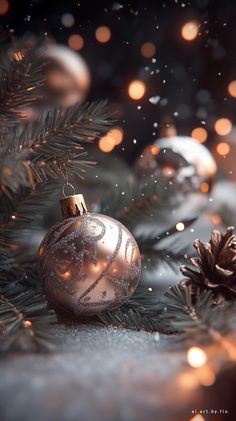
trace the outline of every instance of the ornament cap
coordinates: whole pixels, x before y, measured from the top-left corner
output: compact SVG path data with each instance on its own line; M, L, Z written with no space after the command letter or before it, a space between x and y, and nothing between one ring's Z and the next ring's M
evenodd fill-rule
M87 213L87 208L85 200L83 194L77 194L75 195L69 196L64 198L60 200L61 209L63 218L75 217Z

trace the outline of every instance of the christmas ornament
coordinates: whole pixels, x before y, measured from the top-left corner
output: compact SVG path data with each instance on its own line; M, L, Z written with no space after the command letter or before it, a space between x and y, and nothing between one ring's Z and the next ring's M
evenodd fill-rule
M157 183L157 189L161 182L167 190L181 193L187 193L199 191L206 192L210 191L215 173L217 169L214 159L206 147L198 143L193 139L189 137L179 136L173 136L159 139L152 145L146 147L138 160L136 164L136 172L141 181L146 182L152 179Z
M49 298L56 304L76 314L95 314L101 311L114 309L122 305L134 291L140 278L141 266L141 258L137 244L128 230L119 222L107 216L93 213L88 214L83 195L67 196L61 200L62 213L65 219L52 227L42 242L39 251L39 272Z
M191 263L197 270L191 268L186 266L181 266L181 272L188 277L193 284L207 287L214 290L216 292L224 292L230 295L236 295L236 237L233 227L228 227L226 233L224 234L217 230L213 230L210 242L208 243L204 243L199 240L195 241L194 246L199 257L191 258Z
M49 45L51 46L41 48L38 53L39 59L45 61L44 70L46 74L46 78L45 95L46 101L49 105L53 105L67 107L74 105L76 103L82 103L85 99L90 86L90 73L87 64L81 55L64 46L58 45Z

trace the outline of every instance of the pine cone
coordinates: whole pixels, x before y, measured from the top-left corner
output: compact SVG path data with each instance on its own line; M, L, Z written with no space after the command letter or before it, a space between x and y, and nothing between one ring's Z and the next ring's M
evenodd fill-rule
M180 269L182 273L188 277L191 282L200 286L204 286L216 290L215 292L223 293L227 295L236 295L236 236L234 233L234 227L228 227L226 232L224 235L217 230L213 230L210 242L208 243L204 243L197 239L193 244L199 257L193 258L190 259L193 266L199 270L195 270L186 266L182 266Z

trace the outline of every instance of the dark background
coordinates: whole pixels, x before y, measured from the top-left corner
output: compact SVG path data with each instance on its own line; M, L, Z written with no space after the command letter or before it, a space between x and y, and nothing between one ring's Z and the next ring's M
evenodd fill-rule
M208 145L213 145L215 137L214 123L217 118L228 117L234 122L235 116L235 99L228 94L227 87L230 81L236 79L236 61L235 57L236 37L235 23L236 13L236 1L199 0L135 1L97 1L63 0L59 1L41 0L9 0L10 7L8 13L0 18L2 26L8 29L18 37L28 37L31 32L42 38L54 38L56 42L67 45L68 37L75 32L84 37L84 46L80 52L87 62L92 74L92 83L88 99L108 98L112 107L117 110L117 117L124 130L124 141L115 150L130 161L140 153L145 145L149 144L159 136L159 132L167 120L174 123L179 134L190 134L194 127L205 127L208 132ZM147 92L142 100L134 101L128 97L128 84L135 78L143 80L147 86ZM181 28L188 20L196 20L200 23L199 36L191 42L184 41L181 36ZM111 40L105 44L98 43L93 34L99 25L107 25L112 31ZM140 46L148 40L156 45L155 63L149 58L144 58L140 53ZM71 13L76 21L71 28L65 28L60 21L63 13ZM162 100L156 105L151 104L148 99L157 94ZM202 90L208 91L203 101ZM158 122L158 128L153 127L154 122ZM134 145L133 139L138 140Z

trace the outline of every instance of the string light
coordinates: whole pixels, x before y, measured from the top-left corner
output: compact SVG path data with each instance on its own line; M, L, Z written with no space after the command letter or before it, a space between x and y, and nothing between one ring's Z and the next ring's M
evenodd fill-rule
M68 39L68 44L71 49L78 51L82 49L84 45L84 41L83 37L78 34L72 34Z
M236 80L235 80L231 82L230 82L228 86L228 90L229 94L233 97L236 98Z
M200 189L203 193L207 193L208 192L210 187L208 183L207 182L203 182L202 184L201 182Z
M98 42L102 43L106 43L110 40L111 36L111 31L108 27L104 26L101 26L97 28L95 32L95 38L96 38Z
M146 58L150 58L154 56L156 52L156 48L154 44L151 42L144 42L146 43L142 44L141 49L140 48L142 56Z
M216 150L219 155L226 156L230 151L230 145L228 143L224 142L220 142L216 147Z
M6 0L0 0L0 15L2 16L6 14L7 14L8 10L9 12L10 5L8 1Z
M200 348L198 347L192 347L188 350L187 357L189 365L195 368L201 367L202 366L206 363L207 359L206 353Z
M158 155L158 154L160 150L160 148L158 146L154 145L153 144L150 148L151 154L155 156Z
M207 133L206 129L205 129L201 127L197 127L192 130L191 135L192 138L197 140L199 144L200 143L204 143L207 139L208 134Z
M231 121L227 118L221 118L216 121L214 126L215 128L216 133L221 136L224 136L230 133L232 129L232 125Z
M198 23L195 21L191 21L184 24L181 30L181 34L184 40L188 41L192 41L193 40L197 37L198 31Z
M32 322L28 320L27 320L23 322L24 324L24 326L29 327L33 326L32 325Z
M185 225L181 222L178 222L176 225L177 232L178 231L183 231L185 229Z
M146 87L143 81L139 80L133 80L129 85L128 89L128 93L131 99L136 100L137 100L141 99L144 95L146 91Z

